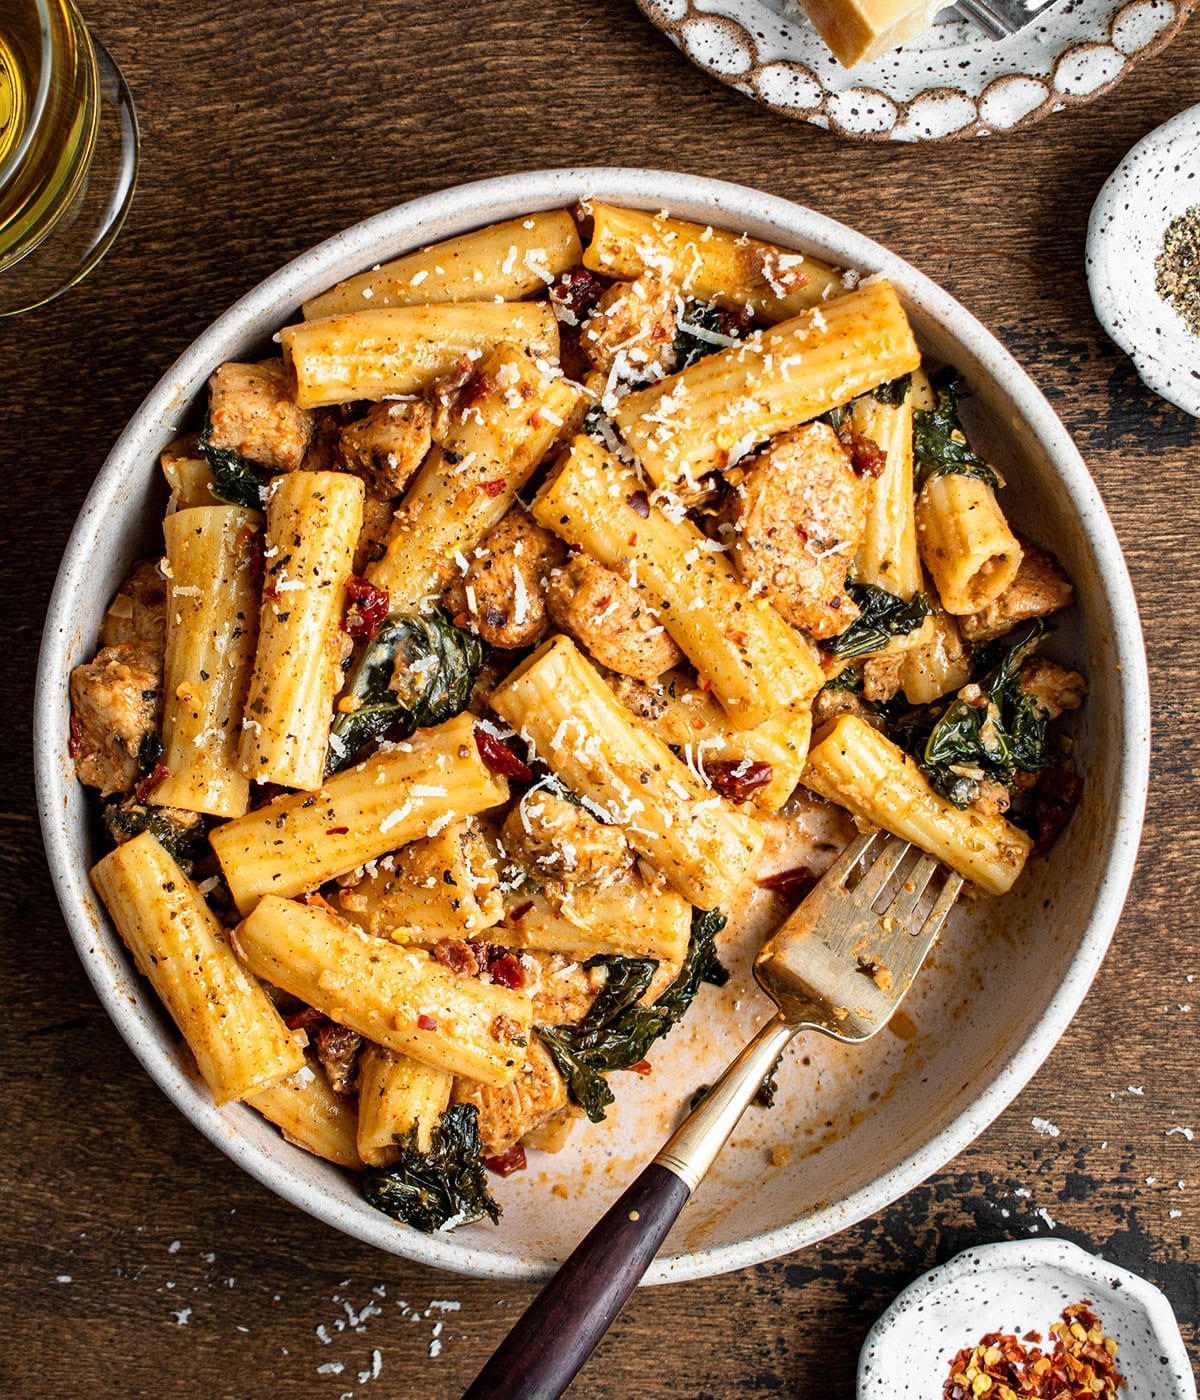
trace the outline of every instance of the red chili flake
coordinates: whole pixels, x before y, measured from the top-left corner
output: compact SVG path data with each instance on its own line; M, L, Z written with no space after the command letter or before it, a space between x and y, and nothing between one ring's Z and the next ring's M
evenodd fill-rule
M562 273L549 289L549 297L556 310L566 313L563 318L570 324L576 324L591 311L604 293L605 286L591 271L584 268L577 268Z
M70 736L67 748L69 757L74 760L78 758L82 752L84 732L82 721L78 715L72 713L70 719Z
M533 907L533 901L526 901L510 911L506 918L506 922L510 923L520 922Z
M285 1016L284 1021L288 1028L293 1030L302 1029L307 1030L326 1020L325 1014L312 1007L305 1007L300 1010Z
M643 1076L649 1076L652 1072L652 1066L648 1059L643 1059L637 1063L627 1067L628 1071Z
M506 488L507 482L502 478L498 478L481 483L481 490L490 498L495 498L502 494Z
M135 787L135 796L138 802L144 803L155 788L169 775L169 771L163 763L157 762L149 773Z
M762 888L768 889L780 894L789 901L797 904L818 884L819 876L806 866L796 866L758 880L757 884Z
M483 372L475 374L463 390L455 406L456 412L464 416L470 409L490 396L495 390L495 385L491 376Z
M519 958L510 953L504 953L489 966L493 982L510 989L520 990L525 986L526 978L525 969Z
M474 729L475 742L481 758L490 771L518 782L529 782L533 775L531 769L510 749L493 734L481 725L476 725Z
M650 503L646 492L642 490L637 490L626 498L627 503L642 519L648 519L650 512Z
M360 577L352 575L347 579L346 592L349 604L342 622L342 629L355 640L370 640L378 631L390 612L390 597L387 590L376 587Z
M326 834L332 836L346 834L350 831L348 826L338 826L326 829Z
M422 1012L417 1019L417 1024L420 1029L427 1031L437 1031L437 1023L436 1019Z
M1113 1400L1124 1381L1114 1364L1116 1345L1102 1333L1097 1317L1083 1303L1069 1306L1050 1330L1055 1342L1049 1355L1035 1345L1028 1348L1014 1334L988 1333L973 1347L963 1348L953 1358L943 1388L944 1400L975 1400L975 1396L997 1394L1001 1388L1016 1400ZM1041 1339L1036 1332L1027 1332L1024 1340Z
M525 1150L521 1144L517 1143L501 1154L484 1159L484 1165L490 1171L502 1177L506 1177L517 1171L524 1170L527 1165L527 1160Z
M773 775L773 766L768 762L745 760L719 760L706 762L705 769L711 785L723 796L735 803L743 802L756 790L771 782Z

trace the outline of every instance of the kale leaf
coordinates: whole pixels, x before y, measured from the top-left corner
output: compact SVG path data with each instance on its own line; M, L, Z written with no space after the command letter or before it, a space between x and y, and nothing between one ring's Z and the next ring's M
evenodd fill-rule
M489 1217L495 1224L502 1210L490 1193L483 1164L476 1105L459 1103L443 1112L432 1134L429 1152L423 1153L416 1148L417 1132L415 1127L397 1139L400 1155L394 1164L369 1171L362 1178L362 1190L368 1203L390 1216L426 1233Z
M890 406L898 406L904 403L911 387L912 374L910 373L882 384L872 390L871 394L879 403Z
M672 347L676 358L675 372L679 372L709 355L728 347L728 342L743 339L752 327L752 319L744 313L731 312L710 303L696 301L688 304L684 315L676 320L676 332Z
M976 478L995 488L1001 484L998 474L969 446L957 412L961 381L953 372L943 372L934 379L935 407L929 410L916 409L913 414L913 440L915 485L919 490L930 477L945 474L959 474Z
M657 1038L666 1035L687 1011L703 980L722 986L729 976L716 955L715 938L727 921L721 911L693 909L689 948L679 975L650 1007L639 1005L657 970L657 960L599 957L588 960L586 967L604 966L608 972L605 984L584 1020L575 1025L536 1028L538 1033L567 1082L570 1095L594 1122L602 1121L614 1097L604 1074L638 1065Z
M484 659L483 645L470 633L456 627L440 613L429 616L403 615L390 619L363 653L346 693L357 706L348 712L339 712L332 725L327 772L336 771L349 763L365 743L394 728L404 738L418 728L442 723L464 710Z
M873 585L847 580L847 592L860 609L860 616L843 632L823 643L823 650L838 658L852 658L882 649L891 637L912 632L917 629L932 611L925 595L918 593L909 602Z
M978 797L982 781L989 780L1011 788L1017 771L1036 772L1047 765L1047 717L1035 698L1020 686L1020 664L1035 650L1046 628L1039 618L1021 632L995 669L979 683L980 703L975 705L957 697L942 711L922 744L911 746L918 762L935 789L956 806L964 808Z
M117 845L148 830L177 862L185 874L191 875L194 865L208 855L207 823L201 815L179 811L177 816L169 814L166 809L147 805L131 797L109 801L102 810L102 821L111 840Z
M224 503L261 511L264 503L265 482L248 461L232 450L217 447L211 442L212 423L206 419L199 441L199 447L213 475L212 494Z

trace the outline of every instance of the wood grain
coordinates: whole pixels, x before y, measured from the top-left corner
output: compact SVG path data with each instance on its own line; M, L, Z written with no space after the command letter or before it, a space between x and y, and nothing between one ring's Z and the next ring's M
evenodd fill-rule
M104 1016L72 951L40 853L30 774L31 680L45 605L74 516L113 439L160 374L217 313L284 261L366 214L456 182L528 168L591 162L663 167L738 180L811 205L883 242L946 287L997 333L1040 382L1087 458L1118 529L1142 607L1154 694L1154 779L1143 851L1126 914L1094 989L1060 1045L1013 1106L958 1159L892 1208L813 1249L726 1277L639 1291L570 1392L584 1400L713 1400L851 1396L857 1347L881 1306L919 1272L971 1243L1052 1233L1080 1242L1164 1287L1193 1347L1200 1324L1200 1146L1170 1128L1200 1128L1200 955L1194 934L1195 872L1200 864L1195 540L1200 534L1200 432L1195 421L1152 397L1091 317L1081 256L1088 212L1102 181L1133 142L1195 99L1200 25L1093 104L1006 138L910 148L849 143L766 113L689 65L625 0L479 0L468 6L400 0L265 6L173 0L85 0L84 10L126 71L143 121L143 174L128 224L112 254L85 285L44 310L0 326L4 376L0 458L6 483L4 669L6 799L0 812L2 1063L9 1094L3 1162L0 1393L22 1397L370 1397L440 1400L457 1397L531 1297L533 1289L453 1278L372 1251L312 1221L255 1184L197 1135L151 1084ZM1052 1120L1060 1136L1039 1136L1032 1117Z

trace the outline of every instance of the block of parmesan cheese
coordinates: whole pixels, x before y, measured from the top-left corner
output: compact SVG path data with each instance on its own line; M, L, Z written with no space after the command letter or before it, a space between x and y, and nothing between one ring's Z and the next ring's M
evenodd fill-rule
M918 34L928 27L947 0L869 0L801 0L811 22L842 65L848 68L877 57Z

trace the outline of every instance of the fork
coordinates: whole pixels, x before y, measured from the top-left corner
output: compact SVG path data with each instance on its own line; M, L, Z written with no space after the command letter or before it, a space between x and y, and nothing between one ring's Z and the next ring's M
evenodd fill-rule
M754 977L779 1009L735 1059L652 1161L577 1247L523 1315L465 1393L463 1400L556 1400L576 1376L644 1274L682 1208L720 1152L762 1082L798 1031L807 1028L851 1045L867 1040L884 1026L903 997L962 888L963 880L925 853L897 880L912 845L877 831L857 838L843 851L808 896L759 952ZM917 912L939 869L946 875L927 913ZM874 847L874 855L855 883L850 880Z

